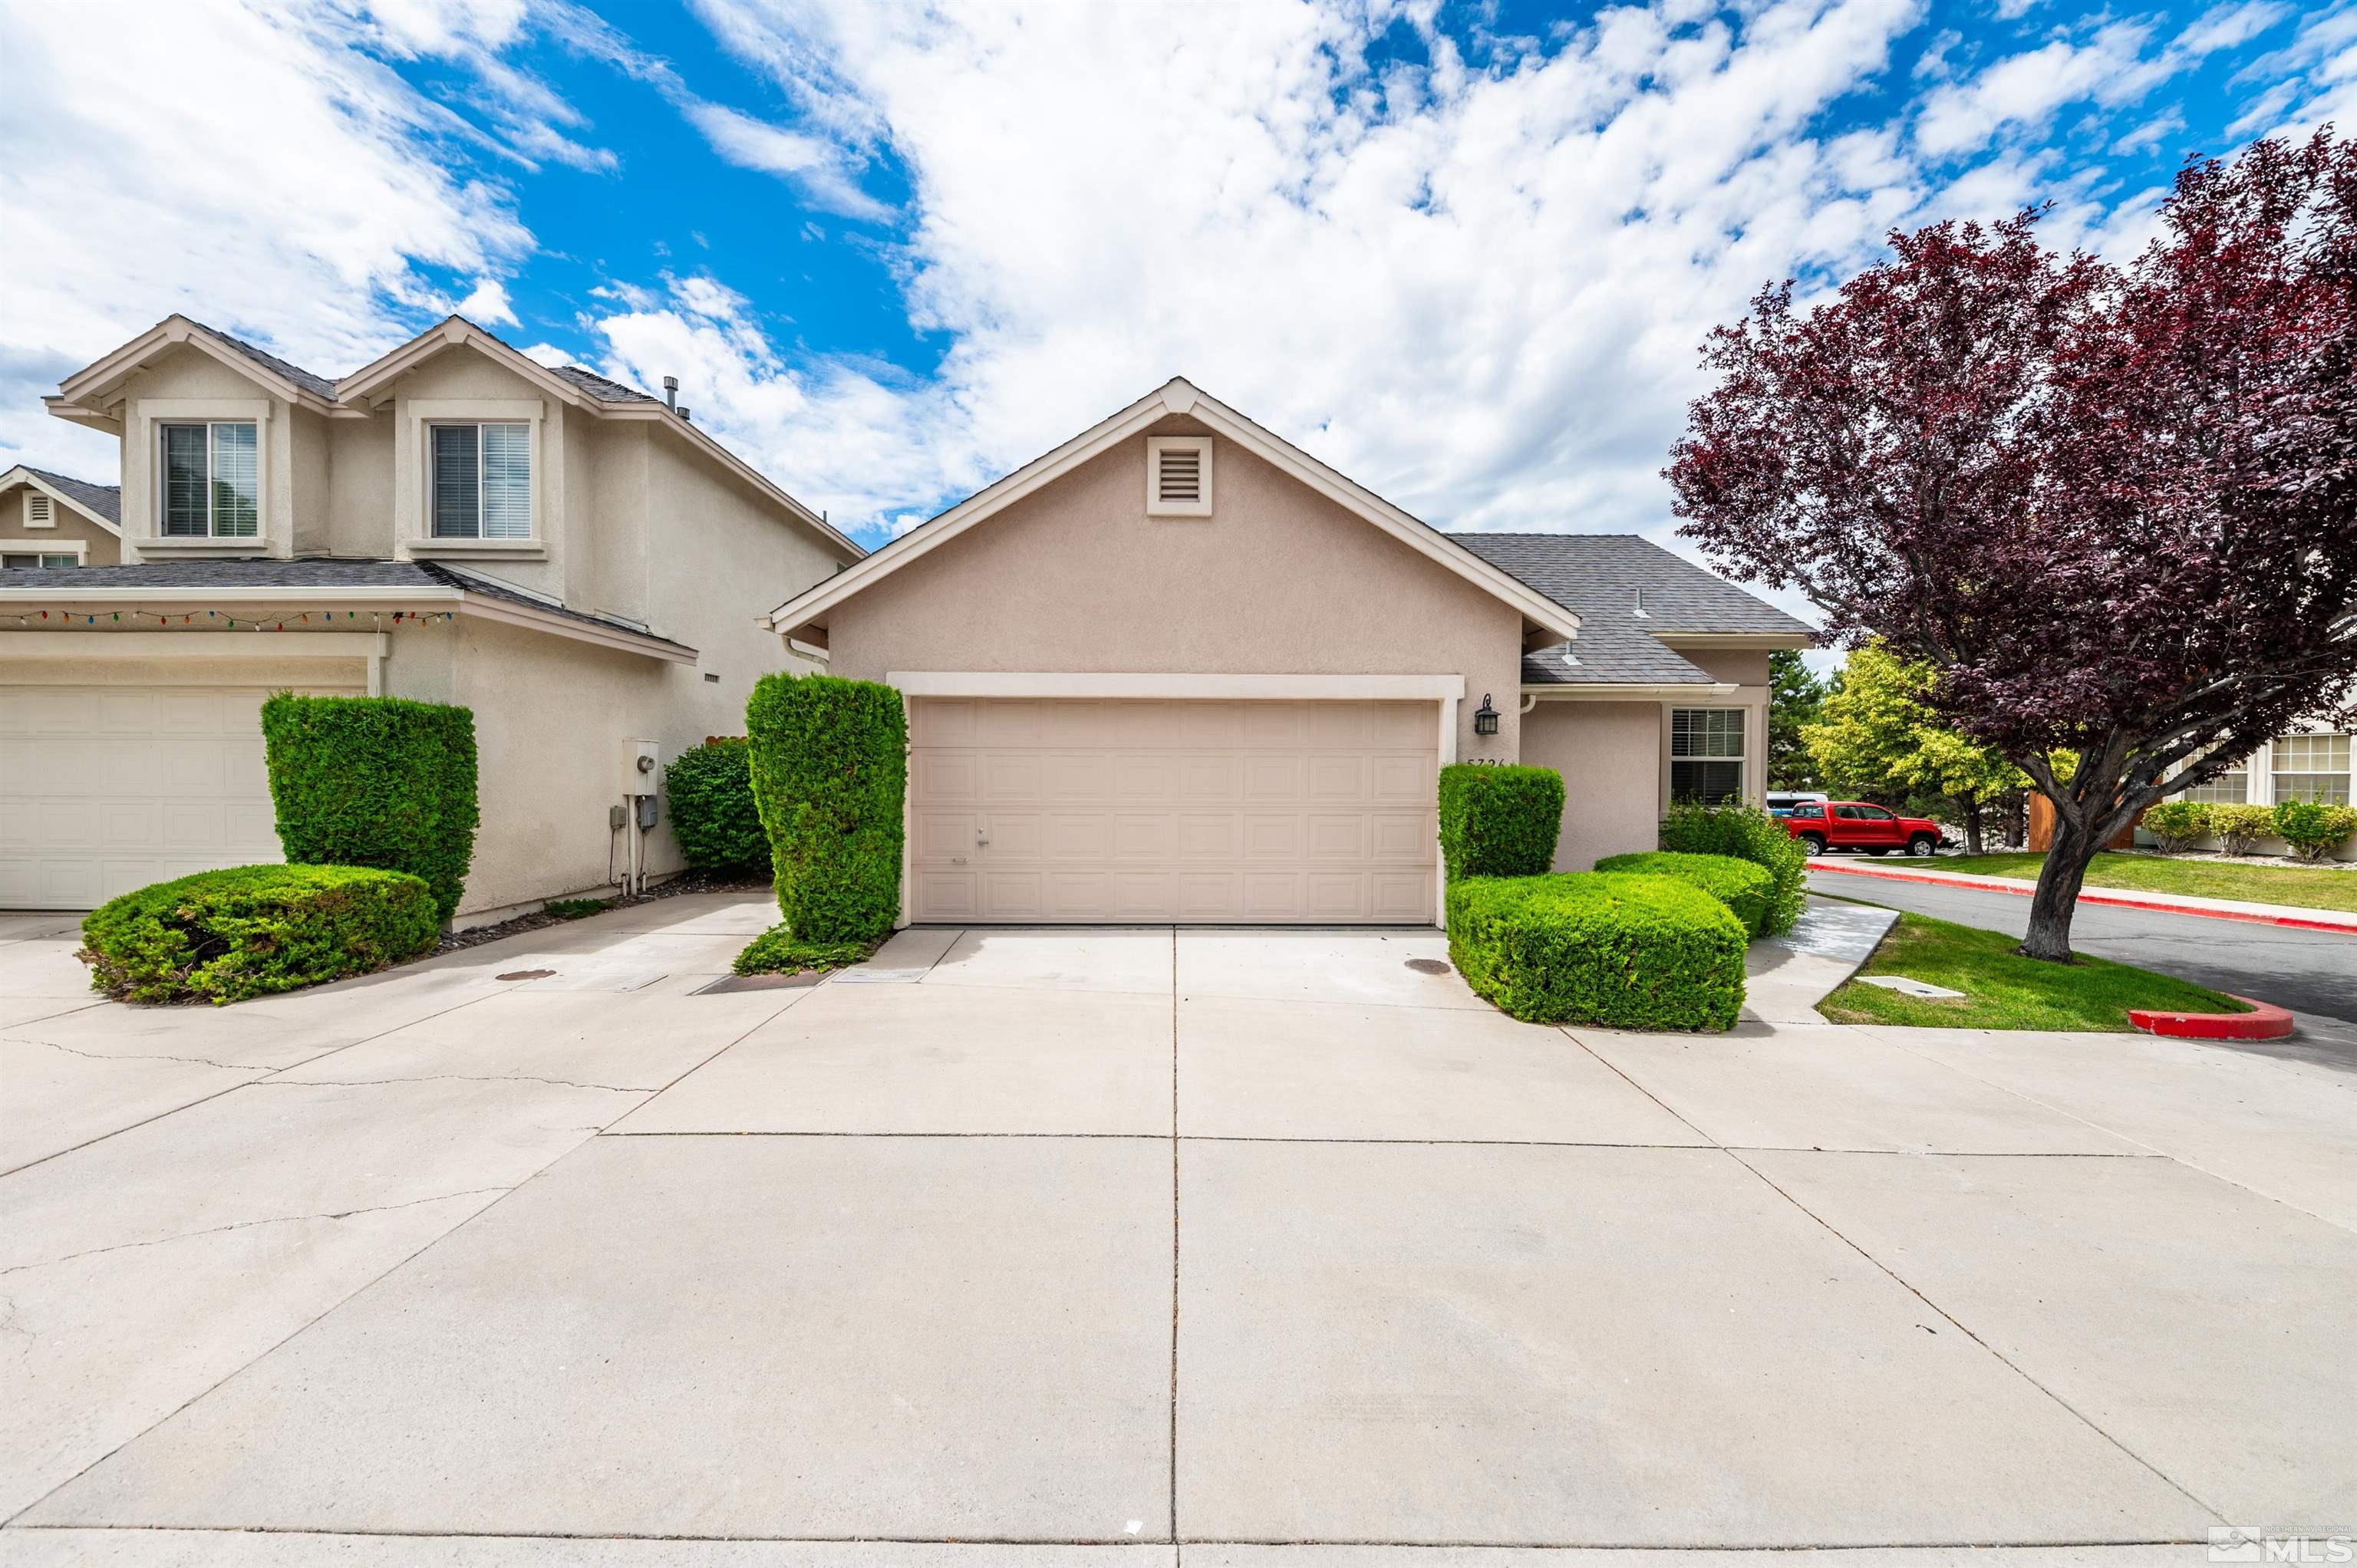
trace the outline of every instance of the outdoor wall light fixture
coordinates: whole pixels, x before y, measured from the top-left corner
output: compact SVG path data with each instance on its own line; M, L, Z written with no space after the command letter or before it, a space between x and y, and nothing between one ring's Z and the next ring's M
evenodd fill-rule
M1494 736L1498 731L1500 714L1492 706L1491 694L1485 693L1481 703L1474 714L1474 733L1478 736Z

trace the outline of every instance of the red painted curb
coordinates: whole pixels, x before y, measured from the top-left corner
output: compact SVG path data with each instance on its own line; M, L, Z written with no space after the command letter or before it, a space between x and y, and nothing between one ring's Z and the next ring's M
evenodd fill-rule
M2284 916L2198 907L2105 891L2083 889L2078 902L2357 936L2357 918ZM2035 888L2012 882L1951 874L1927 875L1874 866L1831 863L1812 857L1807 863L1812 870L2029 897Z
M2242 1014L2193 1014L2130 1009L2128 1018L2139 1029L2157 1036L2200 1039L2262 1040L2287 1037L2294 1032L2294 1016L2283 1008L2237 995L2233 999L2250 1004L2254 1011Z

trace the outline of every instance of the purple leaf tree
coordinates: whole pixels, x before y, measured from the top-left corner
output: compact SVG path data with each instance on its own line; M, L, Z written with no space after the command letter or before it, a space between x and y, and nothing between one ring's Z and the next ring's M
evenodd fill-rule
M1951 724L2018 764L2054 805L2055 825L2022 951L2066 962L2072 915L2090 859L2145 807L2212 776L2302 715L2348 721L2357 699L2357 146L2325 129L2303 144L2262 140L2231 160L2189 164L2163 210L2163 234L2126 266L2041 246L2036 209L1993 226L1951 222L1891 236L1892 256L1803 311L1790 283L1760 293L1744 320L1713 332L1703 354L1718 384L1695 404L1667 470L1688 535L1732 575L1802 591L1825 612L1829 639L1853 649L1874 638L1938 672L1928 701Z

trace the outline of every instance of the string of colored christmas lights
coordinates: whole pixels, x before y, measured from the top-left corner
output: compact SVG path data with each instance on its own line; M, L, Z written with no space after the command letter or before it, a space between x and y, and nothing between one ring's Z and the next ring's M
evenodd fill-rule
M0 612L0 619L13 619L19 628L47 626L57 628L100 624L102 614L109 625L121 623L127 615L135 622L143 618L165 626L197 624L198 618L225 623L226 628L267 631L309 625L317 618L321 624L333 624L338 618L356 622L365 615L374 628L449 622L456 612L314 610L291 614L255 616L212 609L161 612L135 607L91 614L79 611L42 610L20 613Z

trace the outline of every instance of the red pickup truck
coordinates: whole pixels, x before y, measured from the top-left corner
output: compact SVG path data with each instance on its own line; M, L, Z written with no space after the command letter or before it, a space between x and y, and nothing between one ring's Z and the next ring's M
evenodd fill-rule
M1804 841L1811 854L1823 854L1830 849L1856 849L1878 856L1897 849L1919 857L1931 855L1942 842L1940 825L1929 820L1899 815L1883 807L1859 802L1798 800L1781 818L1792 836Z

